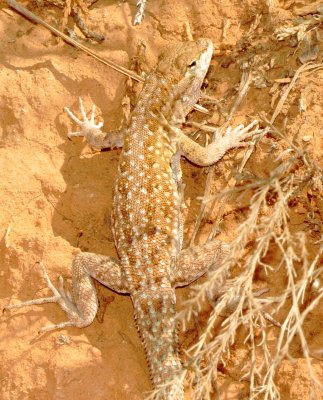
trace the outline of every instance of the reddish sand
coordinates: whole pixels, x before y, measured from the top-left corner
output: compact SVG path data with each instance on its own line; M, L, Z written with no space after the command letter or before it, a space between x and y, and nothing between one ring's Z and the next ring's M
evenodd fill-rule
M116 256L110 225L111 198L120 150L93 153L81 139L67 140L67 131L77 128L63 111L65 105L78 110L78 96L82 97L88 110L93 101L102 112L106 129L117 129L120 125L126 78L90 57L57 40L45 29L31 23L2 4L0 11L1 62L0 85L0 228L0 281L1 305L49 295L36 261L42 260L54 282L60 274L69 285L72 257L80 250ZM265 0L199 0L152 0L147 3L146 17L140 26L132 27L136 0L126 2L100 0L90 8L89 21L91 27L106 34L106 40L101 44L88 44L92 49L124 66L129 67L131 58L135 56L139 39L146 41L146 70L154 65L161 47L169 43L187 39L185 24L189 23L193 38L208 37L215 43L215 53L208 77L207 93L219 99L227 112L233 103L241 76L238 63L256 54L260 66L275 61L271 70L263 69L266 88L252 87L232 123L249 122L260 110L272 114L270 89L275 79L288 77L298 66L296 47L288 47L288 41L278 42L272 37L275 28L296 17L295 8L312 1L275 1L270 16ZM151 387L143 347L133 320L131 299L127 296L119 296L104 288L100 292L101 297L113 296L113 301L108 304L102 324L96 320L86 329L70 328L37 336L39 327L67 320L64 312L55 304L36 306L7 313L0 319L0 400L128 399L139 400ZM321 151L319 140L322 111L322 72L301 79L290 96L284 109L289 137L301 145L307 145L311 157L318 159ZM277 377L283 399L309 399L310 383L305 362L296 342L293 351L297 362L284 361ZM190 230L196 218L199 204L196 198L204 193L205 170L183 161L187 199L192 200L185 230ZM233 352L232 369L221 377L223 399L248 399L247 382L238 382L241 356L238 350ZM267 175L272 167L272 160L268 153L274 140L266 137L264 144L258 147L246 166L249 171ZM307 318L305 328L311 349L322 348L322 309L317 309ZM244 149L229 154L217 168L217 186L224 188L229 171L240 162ZM232 237L243 217L237 203L229 205L224 222L223 236ZM23 3L53 25L62 17L62 10L53 6L36 7L33 1ZM242 43L240 39L260 13L262 18L252 43ZM297 106L299 92L307 88L308 109L300 114ZM191 332L180 340L184 349L196 339L197 332ZM323 361L313 357L313 367L323 381ZM209 218L202 226L202 240L211 227ZM302 224L304 218L295 212L290 223ZM178 291L180 299L188 295L189 288ZM234 346L243 350L243 336ZM284 285L279 281L269 280L267 285ZM278 333L275 327L271 335L274 341ZM284 117L277 122L283 127ZM196 114L196 120L204 118Z

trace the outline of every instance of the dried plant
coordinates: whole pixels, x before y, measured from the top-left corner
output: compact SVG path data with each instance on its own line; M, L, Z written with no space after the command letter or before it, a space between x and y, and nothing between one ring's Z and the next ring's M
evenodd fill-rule
M141 23L144 16L145 8L147 0L138 0L136 5L138 9L134 19L133 25L137 25Z
M313 370L307 336L304 330L304 320L317 307L323 296L323 289L320 283L323 267L318 267L323 248L318 241L313 240L318 233L309 226L307 232L297 231L290 223L290 215L293 204L306 202L306 194L310 193L313 199L323 191L322 170L317 164L302 148L297 146L273 125L297 79L304 73L312 73L318 71L323 66L309 63L299 67L291 83L286 87L270 121L265 116L259 116L266 125L263 134L270 131L279 141L283 149L275 160L275 165L268 177L245 180L237 178L233 186L214 196L206 190L201 210L205 211L205 204L216 201L221 203L246 196L250 197L250 205L248 215L240 226L237 236L231 243L231 252L220 268L210 272L207 280L193 287L192 295L178 315L178 319L185 330L189 321L198 316L207 299L214 303L198 341L187 350L185 367L182 374L178 379L189 387L191 400L207 400L220 398L219 375L219 369L230 368L233 344L237 342L237 335L244 337L245 360L240 360L243 367L239 379L249 381L249 399L275 400L280 398L279 388L275 379L283 359L293 359L292 344L299 340L301 350L308 366L308 377L311 382L311 399L315 396L322 387ZM275 288L275 296L261 297L255 290L256 275L259 271L268 276L279 273L284 286ZM273 326L278 330L275 341L269 340L269 333ZM162 399L161 391L156 390L147 399ZM318 249L316 256L309 256L308 247L315 245ZM280 262L268 261L273 253ZM167 400L176 400L176 393L173 398ZM312 213L316 213L313 205Z
M230 256L223 264L221 268L210 273L208 281L195 287L195 294L187 303L180 317L184 322L198 312L205 299L212 293L218 293L221 287L221 293L209 317L204 331L197 342L188 352L191 374L187 374L190 386L194 388L194 399L211 399L219 364L225 365L230 356L230 349L235 340L239 326L243 326L246 332L245 343L250 352L250 361L246 363L244 374L250 381L250 399L263 393L265 399L279 399L279 394L274 379L280 363L285 357L290 357L290 345L296 333L301 341L304 356L308 362L309 376L312 381L317 383L312 369L305 335L302 327L305 317L318 303L323 295L323 290L317 291L310 304L302 311L306 289L311 288L313 283L319 276L323 269L316 266L322 249L311 262L307 252L307 237L301 232L291 233L289 226L289 215L288 204L305 188L314 188L321 172L316 165L306 163L306 172L298 167L300 159L298 155L289 157L276 168L268 179L258 180L238 188L231 189L221 194L227 197L236 195L243 190L253 190L249 216L239 228L239 235L231 244L232 248ZM286 288L277 296L264 299L256 297L253 291L255 271L261 267L268 274L275 267L263 261L270 248L280 252L281 258L279 268L284 270L287 280ZM289 306L289 311L282 325L275 352L269 350L267 333L269 325L273 322L267 320L267 308L274 315L285 305ZM213 332L220 316L227 314L229 307L230 315L222 324L216 337ZM251 239L255 238L252 250L243 258L241 254ZM230 270L237 264L241 272L237 277L230 277ZM269 207L268 202L272 202L274 197L274 204Z
M294 25L292 26L286 26L280 27L275 30L274 34L277 40L281 41L291 36L296 35L298 41L303 40L306 34L309 30L317 28L321 24L323 19L323 15L314 15L307 20L295 20Z

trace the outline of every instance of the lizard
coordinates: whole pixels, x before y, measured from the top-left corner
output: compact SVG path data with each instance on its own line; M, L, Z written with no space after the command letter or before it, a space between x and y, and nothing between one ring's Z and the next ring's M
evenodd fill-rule
M156 67L148 74L136 105L124 130L102 132L103 122L95 123L95 108L93 104L89 119L80 100L80 109L83 120L78 118L68 108L64 109L80 127L80 131L67 133L69 138L85 137L89 145L97 149L122 147L113 197L112 228L118 258L85 252L81 252L74 257L72 265L72 296L64 290L62 277L58 290L51 282L44 266L40 264L48 287L53 291L53 296L5 306L5 310L52 302L57 302L69 317L66 322L41 328L40 333L71 326L86 327L94 320L98 307L98 302L93 279L116 292L130 294L134 309L134 317L144 345L150 373L154 388L161 388L163 400L184 400L184 391L180 379L183 368L180 360L176 321L176 303L175 288L190 284L211 269L219 266L230 251L230 245L217 239L182 250L183 232L182 192L183 188L180 165L181 156L200 166L207 166L219 161L228 150L245 145L244 141L259 132L256 120L245 127L241 125L234 129L228 128L224 135L217 136L217 140L204 147L198 144L183 133L180 127L200 96L201 87L212 57L213 45L210 39L199 39L195 41L183 42L165 47L161 52Z

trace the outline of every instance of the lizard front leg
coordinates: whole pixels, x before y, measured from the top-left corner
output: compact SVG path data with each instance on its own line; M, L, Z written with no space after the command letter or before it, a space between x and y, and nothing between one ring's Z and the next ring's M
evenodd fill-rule
M40 333L63 328L70 326L83 327L90 325L94 319L97 312L98 302L95 288L93 278L100 282L111 289L120 293L127 293L127 289L123 282L121 272L121 267L119 261L110 257L84 252L75 256L72 267L72 295L64 290L63 285L63 277L59 279L60 285L58 289L52 284L42 263L40 265L47 284L53 293L53 296L31 300L17 304L5 306L3 310L16 309L27 306L48 303L58 303L63 310L67 313L69 320L59 324L46 326L40 329Z
M180 151L183 156L193 163L200 166L209 166L220 160L225 154L229 150L234 148L246 146L245 140L250 138L256 134L257 134L263 131L257 127L258 121L256 120L245 127L245 126L241 124L235 128L228 127L223 136L216 134L215 136L215 140L206 147L200 146L199 144L192 140L179 130L177 130L178 134L178 146Z
M85 137L89 145L94 148L98 149L119 147L123 147L123 130L116 130L108 132L107 133L102 131L103 122L95 123L95 105L92 106L90 118L88 118L84 109L83 103L81 98L79 98L80 109L83 119L83 121L79 119L66 107L64 109L65 111L76 124L80 126L81 130L76 132L72 132L68 133L68 138L77 137Z

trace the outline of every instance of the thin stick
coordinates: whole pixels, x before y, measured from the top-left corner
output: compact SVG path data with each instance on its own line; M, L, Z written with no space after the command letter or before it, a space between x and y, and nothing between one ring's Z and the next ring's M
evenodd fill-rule
M227 120L227 122L229 122L241 103L244 98L246 95L249 89L252 78L252 74L250 70L251 69L247 70L243 70L243 71L240 83L239 92L237 97L230 111L229 116Z
M4 238L5 247L8 248L10 247L10 245L8 241L10 232L11 230L11 228L10 224L9 224L6 231Z

